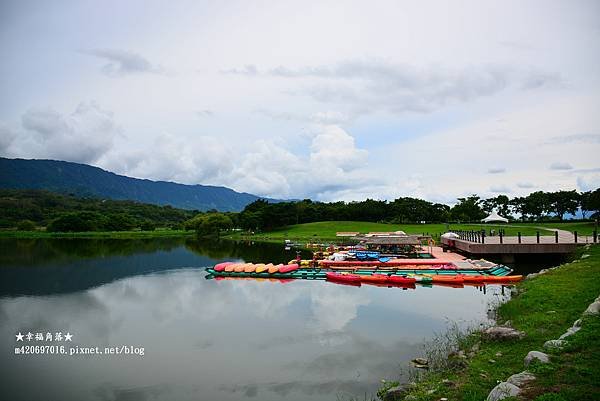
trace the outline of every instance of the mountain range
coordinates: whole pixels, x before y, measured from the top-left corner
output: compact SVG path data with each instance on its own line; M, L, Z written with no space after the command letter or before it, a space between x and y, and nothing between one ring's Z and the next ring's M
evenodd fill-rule
M0 188L11 189L36 189L76 195L82 197L94 197L121 200L129 200L158 205L170 205L178 208L204 211L214 209L221 211L241 211L248 204L258 199L265 199L248 193L241 193L225 187L202 185L188 185L171 182L134 178L116 174L90 165L54 160L18 159L0 158Z

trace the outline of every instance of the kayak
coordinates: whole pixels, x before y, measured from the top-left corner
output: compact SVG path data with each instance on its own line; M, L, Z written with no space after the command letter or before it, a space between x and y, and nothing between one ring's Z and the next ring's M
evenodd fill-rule
M434 259L396 259L383 262L377 260L371 261L345 261L323 260L319 261L319 265L330 268L341 267L365 267L365 266L386 268L387 267L391 268L408 265L421 266L423 265L428 266L435 266L441 268L455 269L456 267L450 262Z
M280 265L275 265L271 266L268 270L268 273L273 274L273 273L277 273L279 271L280 267L283 267L283 264L278 264Z
M433 284L434 283L445 283L456 284L460 284L462 285L464 281L462 277L463 276L457 276L437 275L433 275L431 276Z
M244 267L244 271L245 273L249 273L254 272L259 265L249 264Z
M416 283L416 279L411 277L397 276L391 275L393 276L388 276L388 281L391 283L401 285L413 285Z
M269 268L273 266L273 264L271 263L267 264L262 264L257 266L255 270L256 273L262 273L266 271L268 271Z
M224 271L226 267L227 266L235 263L233 262L224 262L217 264L214 266L214 270L219 272L220 271Z
M279 268L279 273L288 273L299 269L300 266L297 264L289 264L287 265L281 265L283 266Z
M233 270L235 272L244 272L246 265L248 265L248 263L243 263L236 265Z
M233 264L225 266L224 271L227 272L233 272L235 267L239 265L239 263L233 263Z
M343 283L348 283L356 285L360 285L361 281L361 276L359 275L348 273L326 272L326 279L330 281L342 282Z
M387 275L377 274L373 274L371 275L360 275L361 282L372 284L386 284L388 281L388 277Z
M513 275L511 276L484 276L485 278L484 282L498 282L502 283L503 282L517 282L522 280L524 276L520 275Z

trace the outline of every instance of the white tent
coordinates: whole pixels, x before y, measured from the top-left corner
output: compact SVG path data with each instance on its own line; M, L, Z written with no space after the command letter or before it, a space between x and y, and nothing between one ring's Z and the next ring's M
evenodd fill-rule
M495 210L494 209L490 215L483 219L481 221L485 223L494 222L502 222L507 223L508 221L509 220L497 214Z

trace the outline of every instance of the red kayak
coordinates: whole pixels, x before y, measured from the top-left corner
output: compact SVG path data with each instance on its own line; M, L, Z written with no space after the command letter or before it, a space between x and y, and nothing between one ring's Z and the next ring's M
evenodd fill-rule
M345 283L353 285L357 285L360 286L361 282L361 276L356 274L346 273L326 272L326 279L329 281L333 281L341 283Z
M393 276L388 276L388 281L393 284L398 285L413 285L417 282L415 278L400 276L391 275Z
M286 265L283 265L283 266L279 268L279 273L288 273L296 270L299 269L300 266L297 264L290 264Z
M224 271L226 266L232 265L235 262L221 262L223 263L216 264L213 269L218 272L223 271Z
M374 274L370 275L360 275L361 281L362 282L372 284L384 284L388 283L388 277L387 275L377 274Z

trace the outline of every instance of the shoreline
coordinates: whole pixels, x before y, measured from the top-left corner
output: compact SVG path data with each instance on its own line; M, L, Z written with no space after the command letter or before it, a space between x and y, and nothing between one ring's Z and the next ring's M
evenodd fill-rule
M546 271L542 274L536 274L518 284L512 291L513 297L497 308L497 324L525 333L524 338L500 341L490 339L481 332L475 332L461 336L454 351L449 353L445 365L450 367L423 373L417 382L401 385L397 382L385 383L377 394L384 400L417 400L432 401L444 398L451 400L485 400L488 395L500 382L504 382L512 375L527 370L538 378L524 386L520 395L526 399L540 401L558 401L584 399L600 399L600 388L595 381L600 375L600 319L598 315L587 315L582 318L582 313L600 296L600 245L587 245L577 250L573 256L573 260ZM582 319L580 331L566 338L567 344L561 349L545 348L544 344L549 340L558 339L577 319ZM549 354L550 363L524 366L524 360L530 351L539 351Z
M0 231L0 239L58 239L62 238L67 239L73 238L84 239L127 239L150 238L173 237L186 237L196 235L195 231L177 230L155 230L153 231L111 231L77 232L56 232L34 231Z

